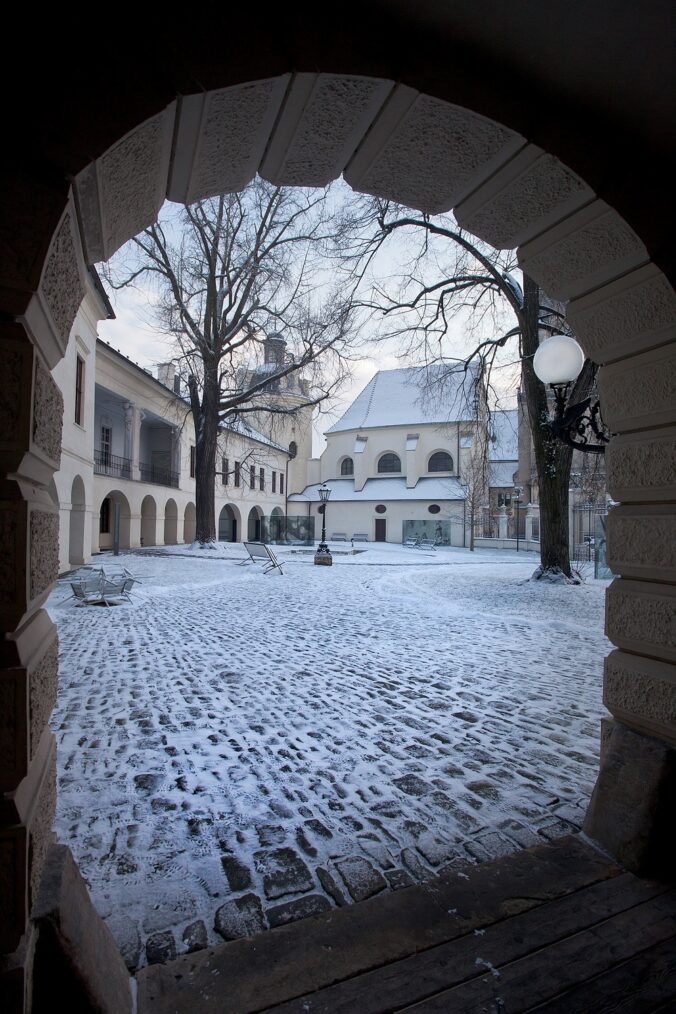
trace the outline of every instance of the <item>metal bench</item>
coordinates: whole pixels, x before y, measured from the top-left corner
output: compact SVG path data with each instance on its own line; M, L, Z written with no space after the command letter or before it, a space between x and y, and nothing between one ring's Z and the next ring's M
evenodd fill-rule
M333 533L330 538L330 541L337 542L347 542L347 533Z
M357 542L367 542L369 541L367 533L354 533L351 538L352 543Z
M283 569L274 554L267 544L254 542L243 542L249 558L241 561L240 565L251 563L261 562L264 564L263 571L264 574L276 569L283 575Z
M434 539L420 539L416 547L415 548L426 550L436 550L436 544Z
M72 597L76 599L76 606L97 605L105 605L109 607L121 599L131 601L129 594L135 583L141 583L125 568L118 572L107 573L102 567L74 581L69 582L72 590Z

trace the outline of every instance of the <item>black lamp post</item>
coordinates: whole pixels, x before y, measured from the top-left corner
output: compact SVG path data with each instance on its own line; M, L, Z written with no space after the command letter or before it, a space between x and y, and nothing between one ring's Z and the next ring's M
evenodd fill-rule
M601 417L599 402L588 398L575 405L568 404L568 398L574 383L582 369L585 357L581 346L570 336L557 334L543 341L535 354L533 361L534 372L541 382L550 386L555 396L554 417L548 424L553 435L568 446L586 452L603 453L610 437Z
M515 486L514 489L514 500L516 507L516 551L519 552L519 516L520 496L522 492L522 487Z
M320 508L322 515L322 538L314 557L314 563L318 565L332 566L332 556L326 541L326 514L327 504L332 491L328 488L324 482L318 491L321 504Z

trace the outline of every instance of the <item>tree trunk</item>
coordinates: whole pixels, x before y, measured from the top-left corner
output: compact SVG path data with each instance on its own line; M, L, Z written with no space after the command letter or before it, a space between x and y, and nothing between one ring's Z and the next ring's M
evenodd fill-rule
M205 364L204 381L201 404L195 405L195 393L191 388L191 397L196 437L195 468L196 496L196 540L202 545L216 542L215 509L215 483L219 406L219 389L217 368Z
M542 571L560 572L570 578L568 495L573 450L554 438L548 426L549 410L545 385L540 382L533 369L533 357L539 345L539 288L533 280L524 274L524 313L522 374L534 448L539 488L540 516L540 549Z

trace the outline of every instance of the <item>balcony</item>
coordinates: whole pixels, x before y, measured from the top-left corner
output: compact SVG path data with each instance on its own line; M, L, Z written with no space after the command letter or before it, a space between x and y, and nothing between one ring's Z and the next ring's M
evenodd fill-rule
M131 479L131 461L127 458L112 454L104 449L94 448L94 473L100 475L106 475L126 479Z
M179 488L179 473L170 470L164 467L139 463L140 477L142 482L175 488Z

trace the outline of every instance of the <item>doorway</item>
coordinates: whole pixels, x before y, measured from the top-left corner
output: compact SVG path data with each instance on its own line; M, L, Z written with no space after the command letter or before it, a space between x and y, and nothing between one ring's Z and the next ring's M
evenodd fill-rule
M386 542L386 519L382 518L375 519L375 542Z

